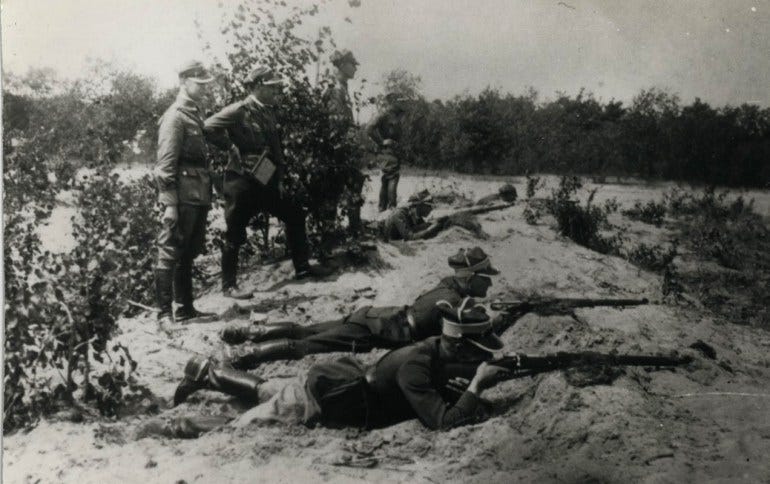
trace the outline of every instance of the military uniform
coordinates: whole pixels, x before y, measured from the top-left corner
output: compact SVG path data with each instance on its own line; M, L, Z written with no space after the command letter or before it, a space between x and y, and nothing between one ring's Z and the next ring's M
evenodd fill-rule
M304 378L284 379L271 384L247 373L214 365L212 361L196 357L185 367L186 379L177 389L174 399L175 405L184 402L189 395L200 389L210 389L250 399L258 398L260 403L237 419L236 426L242 426L257 421L312 425L319 424L329 427L379 428L416 418L428 429L442 430L483 420L488 414L479 393L467 389L463 391L448 384L457 375L449 366L465 360L472 366L492 357L493 353L502 349L502 342L492 332L492 326L486 313L466 299L455 305L443 302L438 305L442 316L442 337L431 337L421 342L390 351L369 367L352 357L343 357L331 362L313 365ZM203 426L188 426L196 433L183 435L184 425L168 426L179 430L177 436L195 437ZM472 348L474 356L459 360L459 346L466 346L465 354ZM441 347L442 338L448 338L449 346ZM184 417L176 421L189 423L189 418Z
M399 143L402 138L401 121L399 116L392 107L379 115L367 126L367 134L379 146L378 161L382 170L381 187L379 195L379 207L380 211L395 207L397 203L397 188L400 176L400 162Z
M386 241L393 240L412 240L412 234L427 227L425 219L416 214L412 207L400 207L395 210L384 220L380 224L379 230L381 238Z
M159 202L162 207L177 207L177 220L164 219L161 231L157 238L158 255L156 265L157 294L161 317L171 315L172 272L177 299L188 314L194 314L192 288L192 261L205 248L205 233L207 216L211 203L211 181L207 148L205 142L200 110L195 102L182 89L175 101L159 120L157 160L154 172L159 191Z
M347 176L346 187L349 191L350 199L346 201L346 205L342 207L348 213L349 229L351 233L356 234L360 232L361 228L361 221L360 214L364 201L362 193L366 177L362 172L361 169L356 167L351 169ZM347 82L337 79L331 89L330 96L330 111L336 117L338 121L351 128L355 127L355 122Z
M369 352L376 348L397 348L439 334L441 330L441 314L436 308L436 302L444 300L453 304L462 300L467 294L467 288L453 276L441 280L437 286L417 298L411 306L362 307L344 318L301 327L295 323L276 323L259 326L234 326L223 330L222 339L231 344L237 344L247 340L257 343L238 348L228 354L228 363L237 369L252 369L265 362L286 359L298 359L310 354L333 352Z
M223 189L225 201L225 218L226 224L225 243L222 249L222 287L227 290L236 286L239 247L246 241L246 228L253 217L263 210L283 221L286 227L287 242L295 270L298 274L309 269L309 249L306 232L304 211L292 200L281 195L278 187L284 171L284 159L280 127L271 108L262 104L252 95L245 100L228 105L205 121L205 130L213 144L227 150L233 143L240 152L240 157L231 155L224 174ZM266 184L256 179L259 175L254 172L266 158L276 169Z

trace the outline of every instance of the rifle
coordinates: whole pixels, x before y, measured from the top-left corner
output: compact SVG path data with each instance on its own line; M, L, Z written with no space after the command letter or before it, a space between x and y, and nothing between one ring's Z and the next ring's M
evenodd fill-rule
M487 205L459 210L437 218L436 221L444 223L456 217L460 218L475 215L482 214L505 209L514 205L514 203L505 203L501 204Z
M638 299L603 299L581 298L531 298L533 299L506 301L495 301L490 304L491 309L498 311L503 311L511 313L518 313L522 314L532 312L542 315L567 314L571 313L573 309L582 308L603 306L610 307L623 307L649 304L648 298Z
M649 304L648 299L601 299L579 298L532 298L527 300L497 301L490 303L491 309L504 312L501 316L494 319L493 324L495 333L500 335L515 323L518 319L531 312L545 316L563 314L569 314L574 317L573 309L602 306L615 307L622 307Z
M532 356L520 354L511 355L485 361L490 365L498 366L507 369L510 373L504 377L500 381L537 375L541 373L571 368L613 366L627 366L674 367L688 364L693 360L690 355L679 356L634 355L592 352L557 352L557 353L540 356ZM447 376L473 379L480 362L466 363L457 362L444 364L444 370Z

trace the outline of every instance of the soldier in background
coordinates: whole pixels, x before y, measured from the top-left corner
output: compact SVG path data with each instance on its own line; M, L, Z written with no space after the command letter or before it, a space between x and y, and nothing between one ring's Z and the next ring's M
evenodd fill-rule
M223 185L225 204L225 219L227 227L222 253L222 287L224 295L238 299L246 299L252 297L252 291L240 291L237 286L237 273L239 249L246 240L246 226L259 212L266 211L285 223L287 243L295 270L295 278L322 277L330 273L325 268L309 265L310 254L305 225L306 214L303 209L285 194L283 185L284 159L281 130L275 116L274 110L284 82L267 66L256 66L243 82L249 93L246 99L229 105L205 120L205 130L211 142L230 153L229 162L225 170Z
M404 106L406 99L395 93L389 93L385 99L385 109L375 117L367 127L366 132L378 147L378 160L382 170L381 187L379 195L379 208L381 212L389 208L397 207L397 188L400 176L400 168L401 156L399 143L402 138L402 124L405 111Z
M416 240L428 238L436 235L444 227L440 224L432 223L434 224L427 223L425 219L429 216L433 208L430 196L422 197L416 194L409 198L408 206L396 208L385 220L380 222L379 230L381 238L386 241L395 240Z
M179 69L180 88L176 99L159 120L157 160L154 172L159 191L159 202L163 209L162 228L157 240L158 256L156 267L156 296L159 309L158 319L162 329L174 319L173 308L174 291L181 306L174 315L177 322L205 315L193 308L192 267L194 258L204 250L207 215L211 204L211 181L207 148L204 138L202 112L198 104L205 95L206 85L213 80L199 61L189 61Z
M478 205L487 205L499 202L514 203L517 198L517 192L515 187L510 183L506 183L499 188L498 192L484 197L480 199L475 203Z
M350 50L334 51L330 59L332 64L335 68L334 86L332 88L330 102L330 109L338 122L347 125L348 129L355 129L355 122L350 95L348 89L348 80L354 79L358 63ZM349 224L348 229L352 236L360 235L362 227L360 213L364 200L362 194L364 183L366 179L360 168L354 168L347 175L346 188L350 191L349 195L350 199L346 200L343 209L347 211Z

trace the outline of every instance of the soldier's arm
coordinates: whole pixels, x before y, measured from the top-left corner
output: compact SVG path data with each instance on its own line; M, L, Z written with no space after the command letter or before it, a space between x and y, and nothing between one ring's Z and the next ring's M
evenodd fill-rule
M159 191L159 203L165 206L176 206L178 202L177 185L178 181L177 167L184 137L184 126L180 117L177 112L168 112L162 119L159 128L157 156L157 162L153 171Z
M454 404L445 401L433 384L429 358L423 357L408 362L401 366L398 372L398 383L404 395L423 424L431 430L447 429L478 421L479 411L483 406L482 401L478 395L466 390Z
M232 141L229 136L228 129L237 125L243 121L243 112L241 108L241 103L234 103L225 107L215 114L206 119L204 123L204 133L208 141L221 149L226 150L230 149L232 145Z

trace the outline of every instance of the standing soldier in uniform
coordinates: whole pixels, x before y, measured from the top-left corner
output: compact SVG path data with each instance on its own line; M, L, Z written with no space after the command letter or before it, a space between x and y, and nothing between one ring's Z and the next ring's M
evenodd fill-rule
M230 153L229 162L225 170L223 189L225 201L225 219L227 227L222 252L222 291L227 296L239 299L251 298L252 292L237 290L237 272L239 247L246 241L246 228L251 219L262 211L267 211L285 224L287 244L291 255L297 279L326 276L328 272L323 268L309 265L309 245L307 241L304 210L285 194L283 185L284 159L281 131L273 110L282 89L283 81L269 67L259 66L252 70L243 83L249 94L244 100L229 105L205 121L205 130L211 142Z
M400 162L399 143L402 137L401 124L403 120L405 99L396 93L391 93L386 96L385 110L377 116L367 127L367 134L379 148L378 160L382 169L381 187L379 195L379 211L383 211L397 206L397 187L400 176Z
M163 209L163 224L158 240L158 258L156 266L156 296L160 311L158 317L162 329L173 320L172 306L174 291L181 306L175 314L176 322L204 315L193 308L192 269L193 259L204 249L207 214L211 204L211 180L200 109L197 104L204 96L207 83L213 80L199 61L191 61L184 64L179 72L180 88L176 99L159 120L157 163L154 173L159 189L159 202Z
M355 123L350 96L348 89L348 81L354 78L358 63L350 50L334 51L331 57L331 62L335 69L334 85L331 91L330 109L336 120L348 129L355 129ZM359 168L354 168L347 176L347 186L351 199L346 201L345 209L347 210L349 224L348 228L350 233L355 236L361 233L361 221L360 214L363 203L362 191L366 177Z

